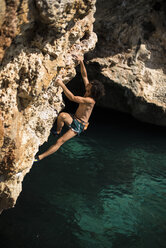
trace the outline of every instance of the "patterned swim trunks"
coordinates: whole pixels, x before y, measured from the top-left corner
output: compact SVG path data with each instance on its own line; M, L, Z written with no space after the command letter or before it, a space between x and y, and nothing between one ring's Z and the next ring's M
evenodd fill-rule
M69 128L70 128L79 135L81 133L84 131L85 125L75 118L73 118L73 122L72 122L70 126L69 124Z

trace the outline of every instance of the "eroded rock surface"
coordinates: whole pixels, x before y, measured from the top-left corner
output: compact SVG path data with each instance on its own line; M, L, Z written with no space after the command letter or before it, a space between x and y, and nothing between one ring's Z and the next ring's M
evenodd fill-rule
M100 104L106 107L110 107L121 111L130 113L138 119L150 123L166 126L166 38L166 2L163 0L113 0L97 0L97 10L95 15L96 21L94 25L94 30L98 36L98 42L95 49L88 56L89 64L88 68L91 78L97 78L104 82L106 90L106 97Z
M40 145L47 141L53 122L64 105L62 100L61 89L55 85L55 78L60 74L66 83L72 79L75 75L75 69L77 62L73 54L78 55L84 54L94 48L97 40L93 27L95 7L95 0L64 0L60 1L50 0L25 0L21 1L17 0L10 0L8 1L0 0L0 59L1 63L0 72L0 174L0 211L9 207L13 207L20 193L22 180L32 165L34 156L37 152Z

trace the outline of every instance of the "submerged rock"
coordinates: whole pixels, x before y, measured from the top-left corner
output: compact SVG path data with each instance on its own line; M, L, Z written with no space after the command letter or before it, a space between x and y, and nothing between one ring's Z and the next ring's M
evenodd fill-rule
M75 76L75 69L77 62L73 54L78 55L82 55L94 48L97 40L93 27L95 7L95 0L64 0L60 1L48 0L25 0L21 1L17 0L6 1L2 0L0 3L0 26L1 30L0 35L0 137L0 211L14 206L21 191L22 183L24 177L29 171L32 165L34 156L37 152L40 145L47 141L52 125L58 114L64 105L61 94L62 92L61 88L55 85L55 78L60 74L66 84L70 80Z

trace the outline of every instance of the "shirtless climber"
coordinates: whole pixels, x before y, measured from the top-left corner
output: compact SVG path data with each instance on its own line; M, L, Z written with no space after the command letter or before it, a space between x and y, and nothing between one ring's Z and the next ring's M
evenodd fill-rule
M96 101L104 95L104 88L102 83L96 80L89 82L87 75L87 73L82 57L77 57L77 58L80 63L81 74L83 79L86 91L84 96L83 97L79 96L74 96L72 92L68 89L62 81L61 79L56 79L56 84L62 87L64 93L68 99L75 102L79 104L79 105L74 116L71 116L69 113L63 112L60 113L57 119L57 126L56 135L60 135L62 129L64 125L64 124L68 125L69 129L66 133L57 140L55 144L51 146L48 150L37 156L36 154L34 162L37 162L50 155L57 151L65 142L84 131L87 127L89 123L88 122Z

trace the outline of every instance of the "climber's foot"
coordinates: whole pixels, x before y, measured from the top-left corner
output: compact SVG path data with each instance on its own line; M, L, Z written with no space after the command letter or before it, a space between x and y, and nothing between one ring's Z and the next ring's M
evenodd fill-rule
M60 134L60 132L58 132L54 129L52 127L51 132L53 135L53 136L58 137Z
M40 161L38 154L37 156L36 154L33 162L36 163Z

